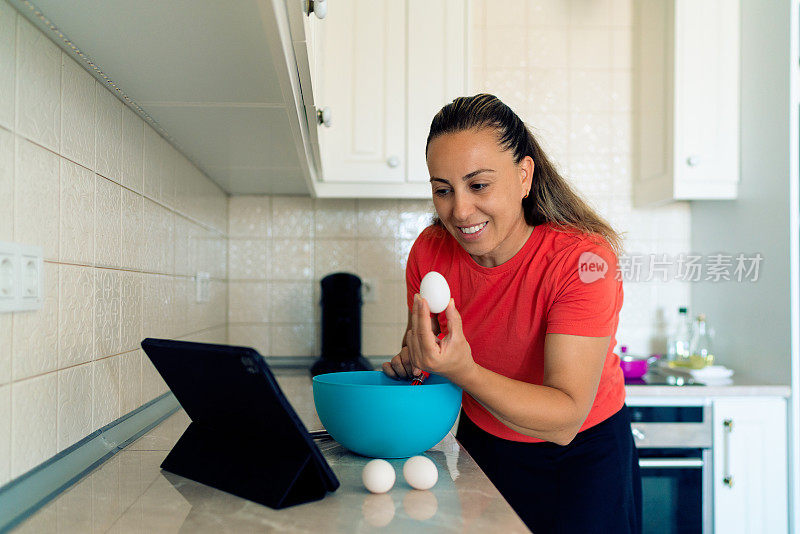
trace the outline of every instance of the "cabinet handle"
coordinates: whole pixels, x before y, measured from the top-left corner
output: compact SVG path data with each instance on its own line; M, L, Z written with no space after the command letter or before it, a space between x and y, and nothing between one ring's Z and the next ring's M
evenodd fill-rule
M733 430L733 419L726 419L723 421L724 433L723 453L724 455L724 469L723 484L729 488L732 488L734 484L734 478L730 470L730 436Z
M400 158L395 155L391 155L387 160L387 165L392 168L397 168L400 164Z
M701 162L701 160L700 156L696 155L690 155L687 159L686 161L687 165L691 167L695 167L699 165Z
M317 120L318 124L322 124L326 127L330 127L332 122L332 112L330 107L326 106L323 108L317 110Z
M327 0L308 0L307 9L306 13L309 17L312 12L316 15L318 19L324 19L327 14Z

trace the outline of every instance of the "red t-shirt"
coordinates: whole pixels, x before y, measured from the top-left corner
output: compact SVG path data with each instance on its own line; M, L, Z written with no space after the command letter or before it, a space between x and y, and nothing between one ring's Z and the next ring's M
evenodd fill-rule
M552 333L597 337L612 336L593 405L580 431L594 426L617 412L625 401L624 380L617 355L613 353L619 313L623 299L622 283L616 277L617 263L613 250L604 242L600 244L583 233L558 231L549 224L537 225L520 251L507 262L492 268L480 266L443 227L430 226L421 233L410 251L406 271L408 306L412 307L414 294L418 293L422 277L430 271L437 271L446 278L463 323L463 330L476 363L503 376L534 384L543 384L545 334ZM500 422L464 391L462 406L468 417L482 429L503 439L525 442L539 442L543 440L516 432ZM445 313L440 313L439 322L446 329Z

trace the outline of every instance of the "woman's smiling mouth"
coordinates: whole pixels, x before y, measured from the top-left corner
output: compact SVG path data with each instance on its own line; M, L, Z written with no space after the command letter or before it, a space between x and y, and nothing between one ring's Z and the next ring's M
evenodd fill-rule
M473 226L465 227L458 226L459 231L462 237L466 239L476 239L482 232L488 223L488 220Z

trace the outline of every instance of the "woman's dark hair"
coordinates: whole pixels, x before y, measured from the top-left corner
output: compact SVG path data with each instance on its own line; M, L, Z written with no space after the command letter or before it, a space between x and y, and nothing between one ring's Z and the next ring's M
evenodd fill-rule
M518 164L525 156L530 156L534 163L534 172L529 195L521 201L526 222L532 226L548 223L563 231L576 231L604 238L616 253L620 254L622 250L621 236L578 195L550 161L531 132L515 112L492 94L478 94L470 97L459 97L443 107L433 118L426 144L426 154L431 141L440 135L474 129L492 128L497 132L498 143L503 150L512 150L514 162ZM442 224L436 217L435 224Z

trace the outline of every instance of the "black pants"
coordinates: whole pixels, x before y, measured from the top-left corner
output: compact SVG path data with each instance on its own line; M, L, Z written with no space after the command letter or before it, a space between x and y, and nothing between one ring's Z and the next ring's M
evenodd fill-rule
M637 534L642 532L642 508L641 485L637 453L631 432L629 411L626 405L621 410L606 420L578 434L570 444L563 446L547 442L539 443L527 443L505 440L494 436L480 429L462 412L456 437L534 534L567 533Z

